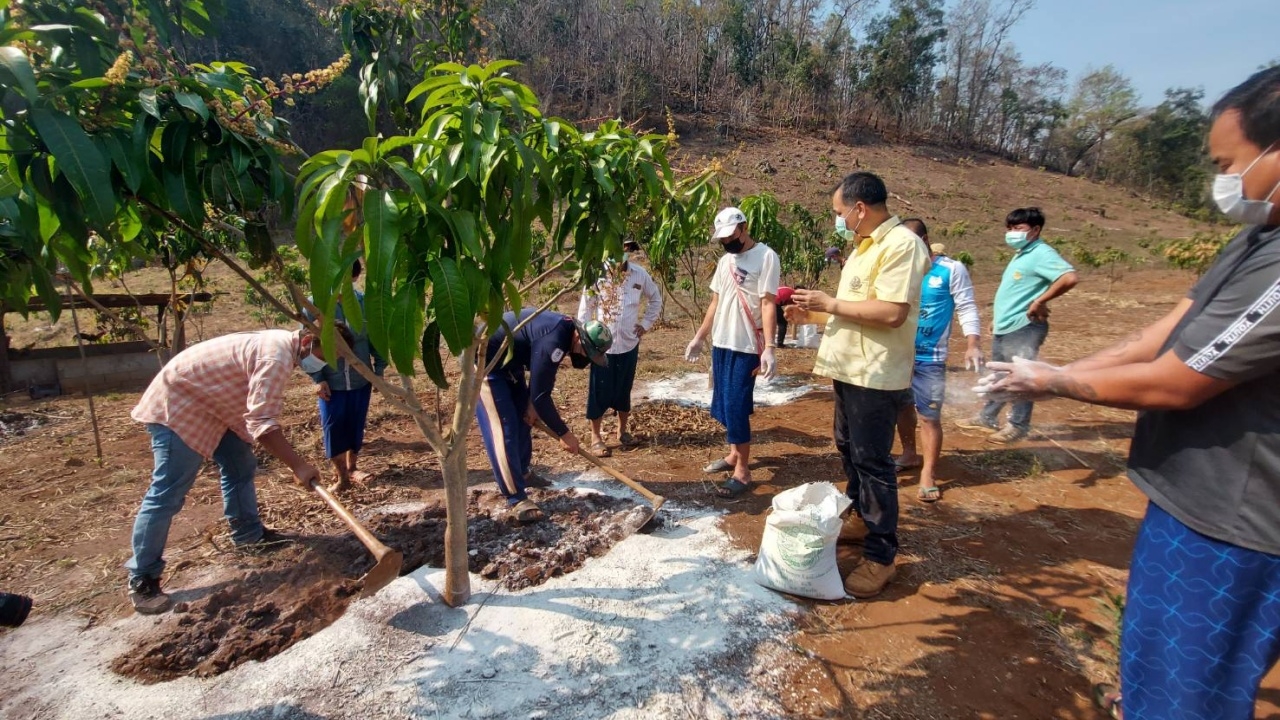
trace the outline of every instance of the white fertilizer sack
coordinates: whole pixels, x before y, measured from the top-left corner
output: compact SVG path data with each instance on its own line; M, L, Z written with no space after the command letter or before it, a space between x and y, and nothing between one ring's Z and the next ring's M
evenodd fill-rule
M828 482L806 484L780 493L773 499L772 510L767 519L754 573L754 580L762 586L798 596L824 600L839 600L846 595L837 565L836 544L842 523L841 516L852 501Z

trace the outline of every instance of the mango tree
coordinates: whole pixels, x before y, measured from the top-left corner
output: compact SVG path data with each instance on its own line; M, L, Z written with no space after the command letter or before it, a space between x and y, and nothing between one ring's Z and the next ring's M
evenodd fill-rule
M298 246L308 260L314 304L291 282L287 299L272 294L235 257L245 252L254 264L283 268L267 227L268 209L292 216L296 188L283 156L295 152L286 123L275 111L295 94L313 91L345 71L347 56L322 69L272 80L237 62L189 64L172 50L179 35L207 30L209 16L201 0L161 3L150 0L102 0L91 7L58 0L34 1L16 5L0 2L0 89L4 119L0 138L0 294L17 307L38 293L56 313L59 297L51 281L62 268L91 294L92 268L130 257L152 258L190 240L202 254L225 263L287 317L302 322L301 307L314 311L329 357L338 352L371 380L393 405L409 413L442 460L448 507L446 601L455 605L468 599L465 500L465 441L482 375L497 359L483 352L506 310L522 308L526 293L548 273L570 273L575 288L593 280L606 258L619 256L627 219L633 211L654 214L658 233L704 212L709 177L682 184L666 161L666 138L639 135L613 121L585 133L566 121L542 116L532 91L504 75L512 63L434 68L402 98L387 99L420 110L418 127L411 133L367 139L358 150L321 152L304 164L296 181ZM361 256L369 269L365 286L370 332L403 376L399 387L375 377L333 333L331 319L339 294L351 295L349 266ZM457 400L442 431L408 382L419 357L433 383L446 384L441 345L458 365ZM361 206L363 229L346 234L344 201L358 173L372 179ZM362 322L358 308L346 307L352 322ZM546 270L533 278L533 259Z

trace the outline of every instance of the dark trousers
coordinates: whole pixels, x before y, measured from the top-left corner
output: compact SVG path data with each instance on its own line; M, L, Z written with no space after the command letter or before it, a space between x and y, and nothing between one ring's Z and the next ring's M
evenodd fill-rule
M783 307L778 307L776 315L776 344L779 348L784 346L788 328L788 323L782 311Z
M899 410L908 399L905 392L869 389L834 380L834 439L842 460L844 472L848 482L845 493L852 499L852 508L861 515L869 531L864 543L864 558L881 564L893 564L898 548L897 528L899 511L897 477L891 452Z
M1001 362L1011 362L1015 356L1030 360L1036 359L1049 331L1048 322L1034 322L1007 334L994 336L992 346L992 359ZM1034 403L1029 401L1013 402L1009 417L1010 425L1024 432L1029 431ZM1003 402L989 401L980 413L982 418L988 425L999 426L999 415L1004 406Z
M522 372L518 377L510 373L499 372L489 375L482 383L479 401L476 407L476 414L484 445L500 491L512 505L527 499L524 475L530 471L532 455L531 427L524 421L524 413L529 404L529 391Z

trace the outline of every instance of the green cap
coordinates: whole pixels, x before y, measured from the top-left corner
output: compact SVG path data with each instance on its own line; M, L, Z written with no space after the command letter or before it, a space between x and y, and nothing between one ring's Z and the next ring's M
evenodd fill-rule
M599 321L592 320L584 324L575 320L576 328L582 345L588 356L593 363L603 366L607 364L606 352L612 345L613 341L612 334L608 327Z

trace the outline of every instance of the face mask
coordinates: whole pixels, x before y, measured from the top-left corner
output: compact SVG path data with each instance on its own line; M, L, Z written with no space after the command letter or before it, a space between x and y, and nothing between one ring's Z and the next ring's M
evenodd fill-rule
M570 353L569 357L573 368L578 369L582 369L588 367L591 363L590 359L587 356L574 353Z
M837 235L847 242L852 241L857 235L857 231L863 219L858 219L858 224L852 229L848 228L845 216L840 215L836 217L835 228Z
M318 358L313 354L309 353L300 359L299 363L303 371L308 374L315 374L324 370L327 365L325 361Z
M736 237L728 242L722 243L722 246L727 253L732 254L739 254L743 249L745 244L741 237Z
M1258 162L1274 148L1274 142L1241 173L1229 174L1217 174L1213 184L1213 195L1215 202L1226 217L1236 222L1247 225L1266 225L1275 209L1274 204L1268 199L1280 189L1280 184L1276 185L1264 199L1252 200L1245 198L1243 181L1244 177Z
M1029 242L1027 231L1008 231L1005 236L1005 240L1008 245L1015 250L1022 250Z

